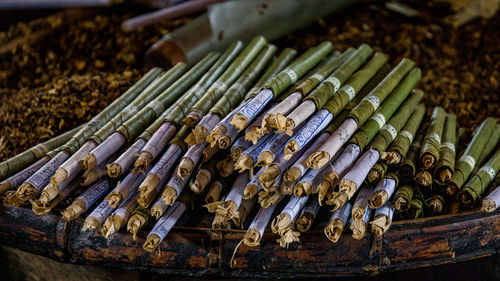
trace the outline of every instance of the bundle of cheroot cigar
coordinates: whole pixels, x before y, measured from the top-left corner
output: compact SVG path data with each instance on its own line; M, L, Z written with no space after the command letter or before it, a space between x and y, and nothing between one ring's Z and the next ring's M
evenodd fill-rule
M18 206L30 203L35 214L45 214L62 202L69 201L69 206L59 207L65 220L70 221L80 217L85 218L82 231L100 231L107 238L124 227L136 237L141 229L147 234L143 247L147 252L156 249L178 221L203 205L213 217L212 229L221 230L235 226L248 228L242 242L248 246L258 246L268 225L277 236L279 244L285 248L317 221L330 241L337 242L347 225L355 239L363 239L369 232L380 236L389 229L393 219L409 219L454 212L480 207L482 211L493 212L500 203L499 179L495 178L500 167L500 125L492 118L487 119L474 131L468 144L457 144L461 130L457 128L455 115L437 107L427 110L421 102L424 92L415 88L421 77L421 71L412 60L405 58L390 66L387 55L375 51L367 44L341 51L332 50L332 43L325 42L298 55L294 49L286 48L278 54L276 47L259 35L246 45L236 41L223 53L210 53L192 67L179 63L166 71L154 67L109 106L82 126L30 149L0 164L1 192L5 194L4 204ZM326 221L318 222L321 209L327 214Z

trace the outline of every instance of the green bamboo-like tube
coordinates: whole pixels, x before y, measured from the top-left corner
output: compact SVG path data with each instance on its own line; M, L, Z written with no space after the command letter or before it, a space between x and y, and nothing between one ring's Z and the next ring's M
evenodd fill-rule
M404 159L401 163L398 172L402 181L411 181L416 174L416 170L418 163L419 157L418 159L419 154L428 124L427 121L419 128L410 146L409 150Z
M427 129L426 134L424 138L422 148L420 152L420 156L421 164L424 169L429 169L435 165L439 159L439 153L441 142L442 133L443 131L446 114L445 110L440 106L435 107L431 116L430 123Z
M263 48L266 46L267 42L263 36L256 36L249 44L235 59L224 72L202 97L190 108L190 114L181 120L181 125L195 126L198 122L224 94L230 86L250 64Z
M222 117L226 116L244 97L246 94L248 89L264 68L276 51L277 47L271 44L269 44L263 48L258 55L248 67L240 76L236 81L212 107L209 111Z
M455 165L456 151L456 115L451 113L447 113L446 118L443 134L443 141L441 145L439 154L440 154L438 163L437 164L435 170L434 180L439 184L443 184L451 180L453 173Z
M352 110L349 116L354 119L359 126L365 123L368 118L376 111L378 107L393 90L399 83L408 72L412 69L415 64L412 60L405 58L400 61L400 62L370 93L369 95Z
M412 112L421 100L423 96L423 91L419 90L413 90L409 96L399 108L395 114L391 118L382 128L381 130L375 137L371 142L368 147L376 150L380 153L384 152L396 137L399 132L405 124L410 116Z
M238 41L233 43L197 83L189 89L189 93L186 98L181 100L177 106L171 110L171 111L164 119L165 122L171 122L175 124L179 124L181 120L188 112L195 103L207 92L213 87L217 87L214 82L225 71L228 66L234 59L236 57L243 47L242 41Z
M297 55L297 51L291 48L285 48L280 54L277 59L273 61L273 62L266 70L255 84L247 93L243 101L245 101L257 95L263 86L267 83L276 75L284 69Z
M486 189L493 180L500 169L500 149L497 149L493 156L481 167L464 186L458 193L458 199L460 203L468 207L473 207L479 202L481 197Z
M376 111L372 117L368 120L352 138L349 142L357 144L362 151L375 136L384 124L386 119L391 117L393 113L397 110L400 104L404 101L421 77L421 72L419 68L414 69L399 83ZM351 117L355 109L359 108L359 104L351 113Z
M284 99L288 95L292 93L297 92L304 96L308 94L327 77L336 69L348 58L355 52L355 48L349 48L341 54L335 52L328 57L321 63L313 69L302 79L297 82L285 95L281 95L277 100L279 101Z
M71 137L83 127L82 125L53 138L42 143L38 144L15 156L11 158L0 163L0 180L8 177L18 172L27 167L44 156L48 155L49 152L54 151L50 154L54 154L56 149L67 142Z
M144 108L123 124L115 131L119 132L124 137L126 141L130 141L142 132L147 125L148 125L163 112L168 104L167 102L170 96L175 96L184 92L209 69L219 56L219 53L209 53L206 57L193 67L160 95L145 106Z
M371 92L372 89L382 81L390 71L390 67L386 62L379 70L375 75L362 89L344 108L338 115L323 131L328 133L333 134L333 132L339 128L339 127L349 115L351 110L367 95Z
M277 75L272 78L264 87L270 89L275 97L279 95L288 88L288 87L296 82L298 78L302 77L304 75L311 69L320 62L322 58L332 51L332 46L331 42L324 42L319 45L315 47L308 50L296 59L286 68Z
M477 161L485 147L490 137L495 129L496 125L495 119L491 117L485 119L477 130L473 138L470 142L462 156L458 160L455 165L455 168L453 176L446 190L448 195L455 195L458 190L460 190L469 177L471 173L476 165Z
M492 153L493 149L497 146L498 142L500 139L500 123L497 123L497 124L487 143L484 148L477 162L478 164L475 168L473 172L474 174L478 168L478 165L482 165L488 156Z
M125 107L129 104L153 81L162 73L161 68L153 68L137 82L123 94L87 123L74 135L71 138L61 149L68 151L71 155L78 150L87 140L91 136L100 128L115 116Z
M414 193L412 200L410 201L410 205L408 210L408 214L409 218L414 219L423 217L424 199L423 195L418 186L414 185L413 188L413 195Z
M323 107L333 114L336 117L344 107L352 100L356 97L358 92L362 89L364 89L365 84L377 74L384 64L385 66L387 61L387 56L381 53L377 52L372 57L361 69L352 74L349 78L345 83L333 97L327 101L327 102ZM367 92L364 96L366 96Z
M315 104L317 109L322 108L333 95L338 91L340 87L373 53L373 49L369 46L367 44L363 44L348 58L328 77L312 92L304 100L312 100ZM375 74L376 70L372 72ZM371 76L365 80L367 81ZM382 62L380 66L383 64Z
M410 207L410 203L413 197L414 193L413 187L409 185L399 185L394 195L393 203L395 210L400 212L405 211Z
M142 93L121 111L89 138L98 144L99 144L115 131L118 127L140 110L143 107L174 83L187 69L187 65L183 63L178 63L151 83ZM178 92L174 92L171 96L166 97L165 102L165 107L169 106L182 94Z
M405 158L409 151L415 135L422 121L425 114L425 107L423 104L419 104L414 110L405 124L387 150L389 153L382 153L382 158L390 165L398 163Z

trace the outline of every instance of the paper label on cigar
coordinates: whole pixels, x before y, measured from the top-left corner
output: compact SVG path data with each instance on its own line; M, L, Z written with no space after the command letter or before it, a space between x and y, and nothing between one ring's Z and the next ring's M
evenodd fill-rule
M182 151L177 145L173 144L171 144L165 153L158 161L153 167L150 172L156 174L161 178L168 176L169 171L173 168L175 163L180 155Z
M262 91L249 101L249 103L241 109L239 113L246 117L248 122L254 118L256 114L257 114L271 101L273 97L273 93L272 91L268 89L267 89L262 90Z
M226 91L228 87L226 83L220 81L216 81L218 82L213 83L211 87L211 89L219 92L224 92Z
M290 79L292 84L296 82L298 77L296 73L292 69L288 68L287 68L281 72L283 73L289 77Z
M48 162L40 169L27 180L25 181L33 185L37 191L42 190L49 181L50 178L56 170L64 161L67 157L67 153L62 153L60 152Z
M167 185L168 186L172 187L177 193L177 197L180 194L187 180L185 179L189 178L186 176L184 180L180 177L178 176L176 172L175 172L173 176L170 179Z
M318 212L320 208L318 201L319 200L314 200L309 203L311 204L305 204L307 205L303 208L302 213L310 213L316 215Z
M349 97L349 101L350 101L356 96L356 92L354 88L351 85L347 84L343 86L341 90L345 92L348 96Z
M231 89L232 89L238 92L239 93L244 93L246 88L242 83L236 82L231 85Z
M413 135L408 131L406 130L404 130L399 133L399 134L406 137L407 139L408 137L409 142L412 143L413 139Z
M373 109L374 112L379 106L380 104L379 98L376 96L368 96L364 98L364 99L372 105Z
M316 79L320 81L320 82L324 80L325 78L323 75L319 74L315 74L313 75L308 79Z
M391 124L388 123L386 124L382 127L382 130L384 130L390 133L391 137L391 140L394 140L395 139L397 135L397 131L396 130Z
M156 235L160 238L160 242L166 237L178 220L182 214L185 210L185 206L182 202L176 201L168 210L158 221L151 231L148 236L152 234Z
M343 207L333 212L331 217L330 220L337 219L346 223L351 215L351 212L352 206L350 202L347 202Z
M94 218L99 221L101 225L107 217L113 212L115 208L109 206L109 199L104 199L91 213L88 217L90 217Z
M334 93L336 93L339 89L341 85L341 84L338 78L334 76L331 76L325 79L327 80L324 80L324 83L331 83L334 87Z
M379 129L380 130L384 125L386 123L386 119L384 115L380 113L376 113L369 119L371 119L377 122Z
M316 134L327 126L329 122L333 119L333 115L329 111L322 109L307 122L307 124L302 127L299 132L291 138L298 143L300 149L310 141Z
M430 138L435 139L438 144L442 143L441 142L441 139L439 135L435 133L431 133L429 137Z
M450 142L443 142L445 143L441 144L441 148L447 148L453 151L454 154L455 152L455 144Z
M476 163L475 163L476 161L472 156L468 155L463 155L460 159L459 161L464 162L469 165L471 170L474 169Z
M105 180L101 180L95 184L81 195L76 199L78 199L82 200L84 202L87 209L92 205L106 193L110 188L110 187L109 183Z
M490 166L483 166L480 170L484 171L485 172L490 176L491 180L493 180L495 178L496 174L494 169Z

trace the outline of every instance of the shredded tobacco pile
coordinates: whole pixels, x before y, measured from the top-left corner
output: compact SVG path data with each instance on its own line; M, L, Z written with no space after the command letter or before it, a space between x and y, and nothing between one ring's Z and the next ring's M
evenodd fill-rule
M185 23L184 19L150 27L131 33L123 33L120 28L121 21L131 16L130 12L119 11L97 13L89 11L75 13L71 11L64 12L28 23L18 23L5 32L0 34L0 43L3 47L11 41L29 39L9 51L0 50L0 162L26 149L87 121L130 87L146 70L143 64L144 54L149 46L170 30Z

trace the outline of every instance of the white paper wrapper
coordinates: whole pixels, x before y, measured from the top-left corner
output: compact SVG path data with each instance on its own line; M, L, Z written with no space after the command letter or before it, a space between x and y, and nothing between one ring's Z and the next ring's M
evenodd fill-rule
M282 134L278 134L272 135L271 139L265 144L265 146L261 152L267 151L273 155L273 160L279 152L279 148L283 146L290 138L287 134L283 133Z
M314 218L316 216L319 211L319 210L321 207L318 202L317 198L311 197L307 202L303 209L302 208L301 214L308 213L313 214Z
M152 167L149 173L157 175L160 179L163 179L169 177L173 170L175 164L181 155L182 150L179 146L175 144L171 144L155 165Z
M158 196L157 200L153 203L150 209L163 210L163 212L165 212L170 206L163 203L162 198L161 196ZM162 216L164 213L161 213L158 215Z
M67 173L67 177L70 177L72 180L82 169L78 162L91 152L92 150L96 148L97 144L94 141L90 140L85 143L80 149L61 165L60 168L64 169Z
M322 109L312 117L308 121L298 132L294 134L290 141L295 141L299 145L299 149L301 149L308 143L312 140L314 136L315 136L329 124L333 118L333 116L328 110Z
M95 158L96 162L96 166L98 166L105 162L110 156L121 148L126 142L125 137L121 133L115 132L99 145L90 152Z
M500 203L500 186L498 186L487 196L482 200L492 200L494 203L495 204L494 209L495 210L499 207Z
M54 173L59 166L69 157L69 153L63 150L58 153L49 161L45 164L34 174L25 181L32 185L36 189L37 193L41 192L41 191L49 181L50 178Z
M386 192L388 196L387 198L390 198L395 190L396 186L396 182L394 179L390 178L384 178L376 187L373 192L374 193L382 191L384 191Z
M109 200L105 199L88 215L87 219L89 218L93 218L97 220L99 224L98 227L100 227L104 222L112 213L112 212L116 209L110 206L109 205Z
M386 217L388 219L388 223L389 225L392 221L394 212L394 208L390 206L390 203L388 202L381 207L375 210L374 217L375 218L382 216Z
M246 171L240 174L239 174L232 186L230 191L226 197L226 202L229 201L233 201L238 209L240 205L243 197L243 193L246 186L249 181L249 173L250 172Z
M333 156L353 135L357 128L357 124L353 118L347 118L339 127L323 144L318 151L323 151L328 152L330 156Z
M246 154L252 158L254 162L252 163L256 164L259 155L266 146L269 140L271 140L273 135L271 134L267 134L269 135L266 135L260 139L259 140L256 145L250 147L241 154Z
M91 206L98 200L100 199L110 191L111 187L108 181L104 179L100 180L94 184L83 193L74 200L82 200L84 203L87 209Z
M209 113L205 115L197 125L198 126L200 126L204 128L209 132L221 121L221 117L216 114L210 113Z
M296 219L300 212L304 207L307 202L309 197L307 196L303 197L299 197L291 196L289 201L282 211L281 214L288 214L292 222Z
M343 207L333 212L330 218L330 222L331 221L335 219L342 221L345 225L348 222L351 215L352 205L350 202L347 202Z
M191 176L191 175L186 176L183 180L178 174L174 172L171 176L166 185L166 186L171 187L176 191L177 196L179 196L181 193L183 189L189 180ZM176 169L177 171L178 167L178 165Z
M206 142L204 142L200 144L196 144L190 147L186 153L183 157L183 159L186 158L190 158L193 163L194 168L200 160L203 155L202 152L207 146L209 144Z
M140 138L122 154L112 163L119 165L121 168L121 173L123 173L129 170L132 166L136 159L137 159L138 155L144 146L145 146L146 142L144 139Z
M289 114L287 115L287 119L292 119L296 127L299 125L312 115L316 111L316 107L314 102L310 100L305 100L296 108Z
M184 212L186 208L184 204L180 201L176 201L165 213L158 221L150 232L147 237L153 234L157 235L160 239L160 242L164 240L164 239L168 234L181 216Z
M362 185L357 193L355 201L353 205L353 211L358 208L361 209L366 210L366 208L369 204L369 200L372 193L372 189L371 186L366 185ZM354 220L355 216L353 216Z
M174 135L176 131L176 125L170 122L164 122L160 127L151 137L144 147L141 152L148 151L153 157L154 160L163 149Z
M137 191L132 192L129 197L123 202L120 205L112 214L112 215L116 215L122 218L126 221L137 206L137 199L136 201L137 195Z
M352 143L347 145L340 156L335 160L334 161L332 165L333 165L334 170L340 178L344 176L344 175L354 163L360 153L360 147L357 145Z
M366 177L370 170L375 164L379 158L379 152L374 149L369 149L360 157L356 163L343 178L342 180L349 180L357 184L358 189Z
M273 98L273 92L269 89L263 89L253 98L244 106L238 111L238 113L246 117L248 123L256 117Z
M270 221L277 204L273 205L272 205L267 208L262 208L262 206L254 218L249 228L250 229L254 228L255 229L259 232L260 236L261 237L262 237L266 228Z
M137 189L140 184L145 179L145 175L141 173L137 173L135 176L132 171L118 184L117 190L123 197L127 197L134 192L138 190Z
M323 133L317 138L315 140L308 149L304 151L301 155L290 168L296 167L300 171L300 175L303 176L308 169L307 164L306 165L307 160L311 154L318 150L318 149L330 135L329 133Z
M294 92L287 97L282 101L276 105L273 109L267 112L267 114L274 114L272 115L279 113L283 115L288 114L293 108L297 106L302 99L302 95L298 92Z

